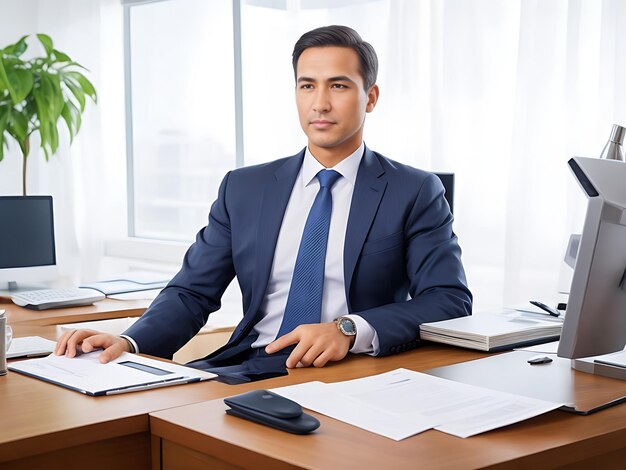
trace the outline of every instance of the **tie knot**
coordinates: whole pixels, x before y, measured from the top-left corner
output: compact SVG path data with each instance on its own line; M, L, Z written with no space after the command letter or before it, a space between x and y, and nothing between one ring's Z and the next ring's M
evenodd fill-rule
M322 170L315 176L319 179L320 187L325 187L331 189L332 187L339 178L341 174L334 170Z

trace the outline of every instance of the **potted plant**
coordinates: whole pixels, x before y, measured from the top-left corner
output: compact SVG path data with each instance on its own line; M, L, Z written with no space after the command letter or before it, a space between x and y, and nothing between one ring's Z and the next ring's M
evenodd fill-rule
M97 103L96 91L92 83L77 69L85 69L81 65L75 62L66 54L54 48L52 39L44 34L36 34L37 38L43 47L45 55L26 60L21 58L28 47L26 35L18 41L0 50L0 162L10 139L16 141L20 148L23 158L22 185L24 197L26 193L26 178L27 160L30 150L30 137L38 131L40 138L40 145L47 160L57 152L59 139L58 125L61 119L66 123L71 143L81 127L81 116L84 111L87 97Z

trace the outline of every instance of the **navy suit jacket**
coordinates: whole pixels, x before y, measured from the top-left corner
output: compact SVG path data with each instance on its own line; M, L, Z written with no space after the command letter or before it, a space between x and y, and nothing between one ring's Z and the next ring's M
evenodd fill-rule
M471 314L472 295L467 287L456 236L451 228L453 219L443 193L443 186L435 175L390 160L366 148L357 175L347 226L344 249L345 290L349 312L363 317L377 332L381 355L412 349L419 344L419 325L424 322L438 321ZM218 198L211 207L208 225L200 231L185 256L182 268L139 320L124 333L136 340L141 353L169 358L200 330L210 313L219 309L222 294L235 276L242 291L244 316L228 343L211 357L234 350L250 332L259 319L259 309L265 295L282 219L304 156L304 149L299 154L265 164L237 169L227 174L220 186Z

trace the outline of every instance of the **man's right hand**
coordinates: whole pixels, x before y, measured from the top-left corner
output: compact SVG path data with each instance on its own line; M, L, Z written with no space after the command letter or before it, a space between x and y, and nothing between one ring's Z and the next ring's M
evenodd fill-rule
M71 330L63 334L58 341L55 351L55 355L64 355L69 358L76 356L79 346L83 353L87 353L97 349L105 349L99 356L100 363L107 363L118 357L124 352L130 352L130 345L124 338L91 330Z

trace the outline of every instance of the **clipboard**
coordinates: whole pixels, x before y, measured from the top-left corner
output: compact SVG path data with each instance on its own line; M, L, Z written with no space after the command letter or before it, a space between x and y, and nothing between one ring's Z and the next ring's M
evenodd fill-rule
M98 357L102 350L98 350L87 354L83 354L74 358L69 358L52 354L46 357L22 361L9 365L9 370L16 372L79 392L89 396L98 396L111 395L131 392L208 380L214 378L215 374L172 363L157 360L129 353L124 353L116 359L106 364L100 364Z

